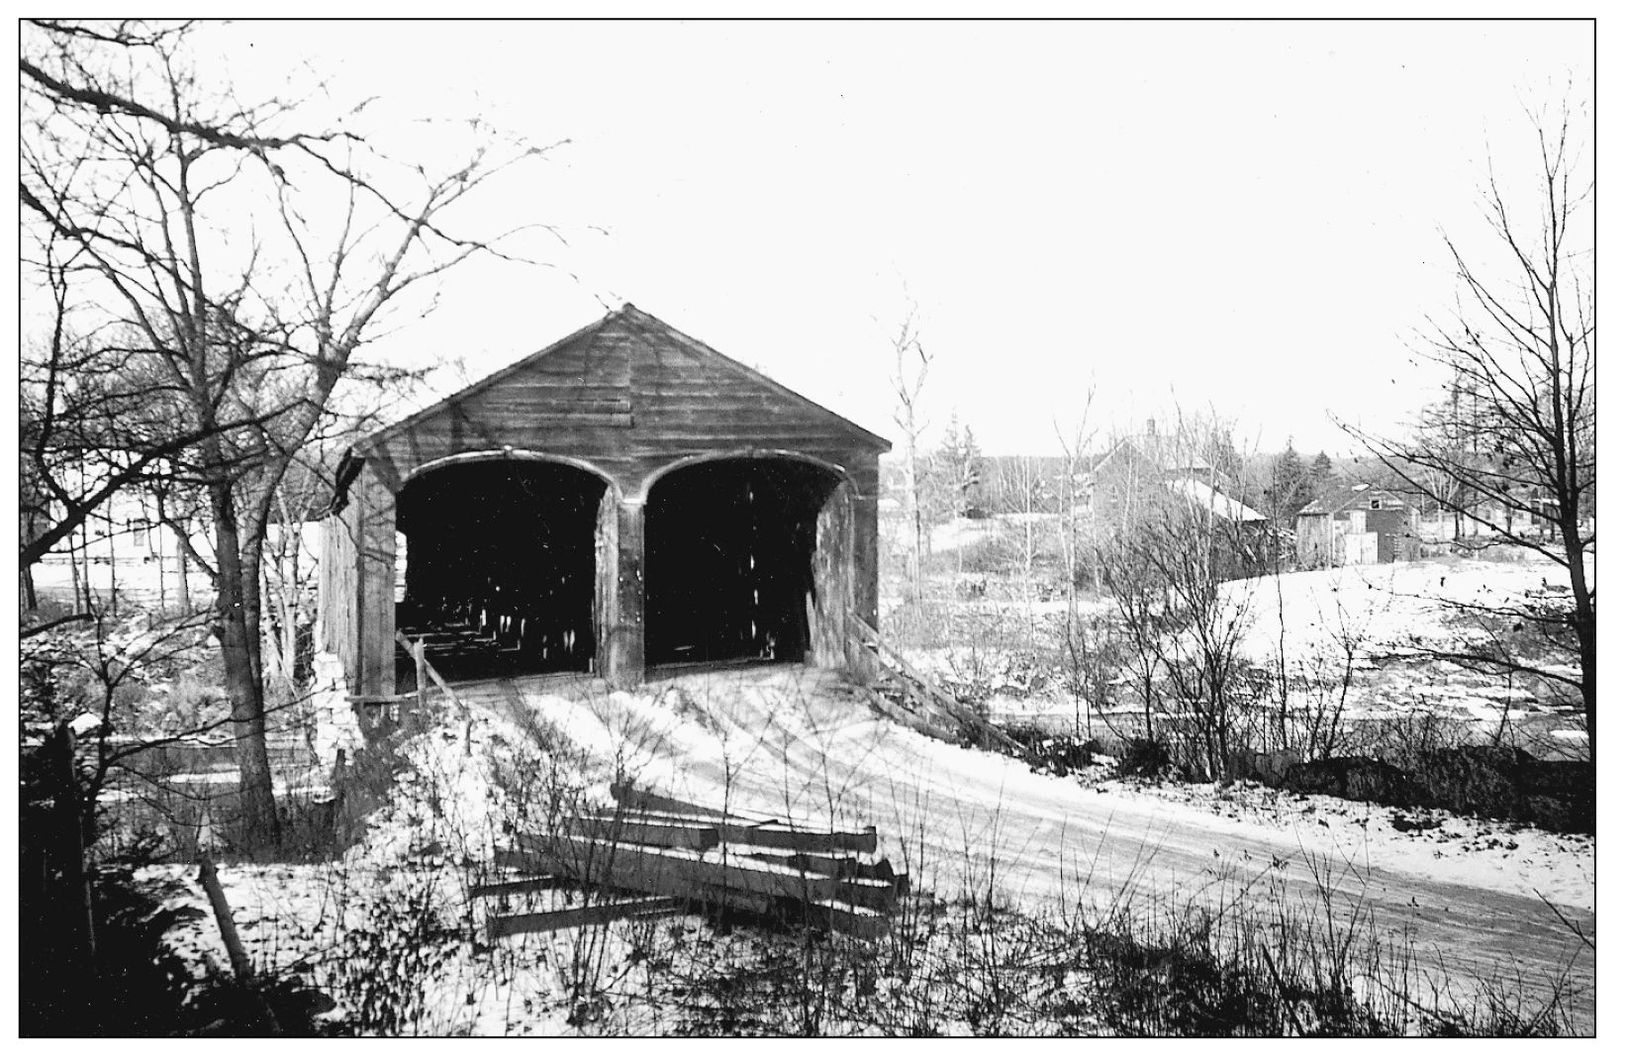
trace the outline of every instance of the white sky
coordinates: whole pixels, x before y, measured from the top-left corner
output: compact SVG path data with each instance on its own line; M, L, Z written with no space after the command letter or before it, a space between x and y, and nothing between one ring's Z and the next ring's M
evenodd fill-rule
M569 241L554 270L485 266L452 276L430 321L395 334L379 348L412 362L462 355L475 376L511 362L627 300L876 431L892 436L888 335L914 297L924 342L936 357L926 395L934 424L956 409L988 452L1053 452L1052 420L1070 421L1093 374L1099 425L1131 426L1177 401L1238 419L1242 447L1347 448L1328 412L1379 427L1409 414L1428 394L1407 362L1406 339L1427 313L1449 307L1451 287L1440 230L1470 230L1489 152L1504 180L1526 175L1535 139L1521 106L1591 98L1592 26L1585 22L549 23L247 23L215 31L238 80L279 82L302 58L333 74L333 89L402 115L478 113L541 144L570 139L547 163L487 200L509 221L554 223Z

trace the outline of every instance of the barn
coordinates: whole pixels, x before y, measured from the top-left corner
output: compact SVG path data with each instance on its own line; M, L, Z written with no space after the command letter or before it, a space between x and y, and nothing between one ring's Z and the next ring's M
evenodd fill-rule
M424 640L440 672L453 680L558 673L591 675L628 686L653 669L730 661L791 661L858 668L865 659L851 617L876 624L878 458L891 444L629 304L548 347L351 446L338 466L335 497L325 522L318 642L341 662L351 692L372 695L396 693L402 670L397 634Z

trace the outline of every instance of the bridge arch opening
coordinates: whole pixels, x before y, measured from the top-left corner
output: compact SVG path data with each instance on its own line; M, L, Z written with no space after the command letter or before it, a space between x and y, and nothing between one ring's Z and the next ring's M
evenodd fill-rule
M673 468L649 485L645 511L645 662L649 667L736 660L793 661L835 659L839 622L850 599L850 508L842 475L836 469L802 458L768 455L713 458Z
M613 545L605 518L613 522L614 495L606 479L576 465L534 457L464 459L431 466L412 475L397 494L396 527L405 538L404 579L396 611L398 627L409 637L424 639L429 660L448 679L463 680L558 672L595 671L603 619L602 563ZM414 669L403 653L397 659L397 683L408 689Z

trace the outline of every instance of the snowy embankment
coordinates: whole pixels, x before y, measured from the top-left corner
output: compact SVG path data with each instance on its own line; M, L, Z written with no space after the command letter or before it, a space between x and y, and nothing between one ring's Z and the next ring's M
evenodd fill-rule
M1561 567L1546 559L1501 562L1445 558L1432 560L1341 567L1240 580L1225 585L1230 594L1246 597L1252 612L1251 628L1244 643L1244 655L1259 662L1271 659L1281 641L1280 623L1286 624L1286 652L1290 661L1314 658L1345 632L1358 640L1366 654L1396 650L1415 642L1447 643L1460 638L1461 626L1452 622L1451 613L1466 607L1510 609L1534 596L1561 597L1567 592L1567 580Z
M1336 909L1368 911L1381 933L1409 937L1420 953L1465 981L1516 962L1534 975L1556 972L1575 954L1575 940L1541 898L1591 929L1592 842L1449 816L1432 830L1399 830L1395 810L1248 788L1148 787L1042 776L1011 759L930 740L876 716L827 673L784 667L688 676L631 693L522 696L518 707L549 742L544 750L504 710L475 710L468 754L457 728L439 728L405 745L408 762L386 807L372 817L364 840L336 864L224 868L221 875L251 950L275 968L303 967L340 999L371 986L361 968L393 957L372 931L394 928L416 910L434 918L422 940L444 946L444 958L416 978L425 1032L579 1031L564 1016L571 938L525 937L491 951L468 938L482 912L465 895L518 813L517 792L545 784L578 800L609 802L608 785L618 773L650 788L708 805L749 808L828 825L876 824L884 855L912 872L914 885L948 900L992 891L1018 908L1038 910L1067 901L1109 900L1129 888L1169 904L1214 893L1216 884L1313 913L1330 872ZM1592 983L1589 953L1576 966L1584 990ZM215 944L208 926L194 924L202 944Z
M1576 689L1539 675L1465 666L1434 655L1483 647L1494 653L1505 653L1511 626L1532 602L1567 602L1567 579L1559 565L1536 556L1520 561L1492 561L1449 558L1381 565L1353 566L1240 580L1226 585L1229 599L1247 603L1251 615L1239 651L1245 659L1274 668L1279 654L1293 682L1337 683L1351 654L1353 677L1343 716L1349 719L1409 717L1420 714L1439 715L1478 729L1479 736L1569 758L1586 737ZM1557 651L1518 656L1529 666L1578 680L1579 666ZM1313 698L1295 686L1293 703L1326 702L1327 685ZM1535 644L1534 632L1525 632L1526 644Z
M461 726L444 724L406 742L384 806L368 816L361 840L336 860L302 864L221 864L218 874L248 954L258 972L298 976L338 1001L328 1019L346 1022L356 1030L445 1035L570 1034L564 1007L567 961L549 946L524 959L482 945L470 932L479 927L484 911L471 903L467 890L488 872L493 849L510 838L503 826L514 806L505 789L505 771L534 767L544 759L535 741L510 720L476 708L466 739ZM189 895L169 906L191 905L201 915L166 936L196 972L229 973L227 954L193 868L159 865L140 870L138 877L180 879Z

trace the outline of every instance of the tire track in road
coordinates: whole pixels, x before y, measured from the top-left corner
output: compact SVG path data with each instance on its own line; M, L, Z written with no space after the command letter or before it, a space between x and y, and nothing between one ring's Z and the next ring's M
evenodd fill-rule
M1040 908L1086 888L1100 898L1127 888L1145 906L1240 900L1265 922L1286 911L1319 924L1369 923L1381 941L1408 948L1416 965L1410 982L1411 996L1429 1008L1443 983L1446 1007L1454 994L1465 1008L1485 981L1501 981L1502 996L1521 994L1532 1004L1557 980L1568 981L1572 1021L1581 1032L1594 1030L1595 951L1532 893L1452 882L1450 870L1389 870L1382 857L1334 858L1284 838L1284 832L1131 795L1102 793L1080 782L1035 773L1017 761L932 740L878 717L836 690L830 673L783 668L696 676L688 685L705 699L708 722L739 758L724 764L714 754L666 764L675 781L647 785L752 808L829 822L833 811L864 814L880 828L887 856L926 862L916 881L947 897L997 879L999 891ZM1566 907L1563 912L1588 940L1596 941L1593 911Z

